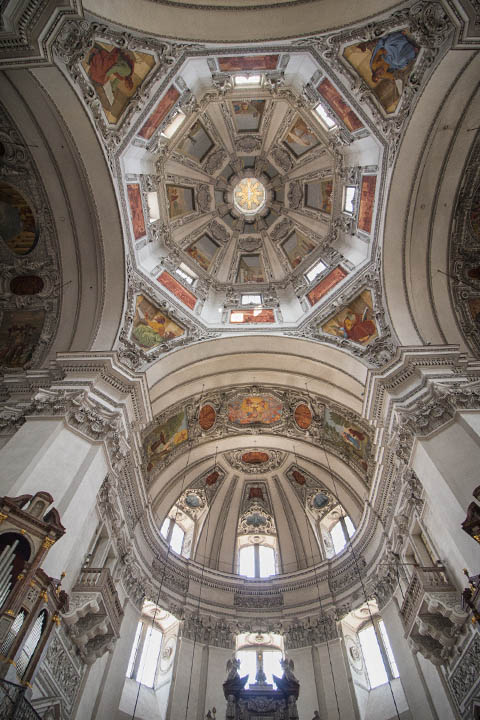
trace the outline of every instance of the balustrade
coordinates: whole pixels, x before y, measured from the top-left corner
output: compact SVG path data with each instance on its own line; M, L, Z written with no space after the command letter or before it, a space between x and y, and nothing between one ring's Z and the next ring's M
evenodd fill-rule
M77 646L83 659L87 664L91 664L99 657L112 648L120 633L120 628L123 617L123 611L110 572L109 568L83 568L79 576L78 582L73 588L70 600L69 612L64 614L64 620L73 641Z
M442 565L433 567L415 567L402 604L401 613L405 634L413 650L420 653L437 665L444 663L448 658L459 637L460 631L467 615L461 608L459 595L457 591L449 581Z

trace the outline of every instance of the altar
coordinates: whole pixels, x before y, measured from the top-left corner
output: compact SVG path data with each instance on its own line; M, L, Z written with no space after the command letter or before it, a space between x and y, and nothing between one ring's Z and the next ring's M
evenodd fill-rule
M238 672L239 662L234 658L227 663L228 676L223 685L224 694L227 701L226 720L254 720L258 718L265 720L298 720L297 702L300 685L293 672L293 661L285 659L281 661L283 672L282 677L273 676L276 687L266 682L266 678L261 663L257 670L255 683L246 688L248 676L240 677Z

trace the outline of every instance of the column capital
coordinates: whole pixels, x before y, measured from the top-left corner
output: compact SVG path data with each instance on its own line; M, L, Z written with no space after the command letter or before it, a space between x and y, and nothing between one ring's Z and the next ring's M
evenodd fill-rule
M388 445L403 461L408 461L414 437L426 437L453 418L458 410L480 408L480 361L468 359L456 346L400 347L394 359L380 370L370 369L367 376L363 413L364 417L378 429L379 444Z

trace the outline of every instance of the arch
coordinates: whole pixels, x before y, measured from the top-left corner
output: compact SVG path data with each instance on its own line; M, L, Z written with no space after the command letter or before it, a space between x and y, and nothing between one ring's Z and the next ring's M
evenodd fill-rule
M310 393L328 398L343 405L360 414L362 407L362 396L368 369L362 362L348 353L333 347L298 338L284 337L268 337L268 345L264 337L253 336L216 339L181 349L159 360L147 370L146 376L149 387L153 415L157 415L170 405L183 401L196 394L201 395L211 390L219 390L235 385L258 383L283 387L305 391L306 383Z
M149 34L157 33L165 37L185 40L218 42L219 37L224 42L254 42L309 35L364 20L380 12L391 10L399 4L396 0L366 0L362 4L350 3L344 6L332 0L264 0L260 3L255 3L251 0L236 0L230 3L225 0L184 0L153 2L142 0L134 8L128 3L120 0L113 4L107 0L88 0L84 6L85 10L110 21L143 31Z
M455 199L455 189L461 185L466 160L476 136L468 129L476 127L480 104L477 82L478 66L472 53L451 52L440 63L422 94L408 127L401 146L392 178L384 224L384 255L383 273L386 299L391 320L401 345L432 344L459 344L463 349L467 349L457 321L450 297L448 259Z
M28 147L48 198L56 230L62 275L56 279L56 291L61 294L60 316L56 335L45 361L54 359L56 352L92 349L111 349L117 334L123 311L125 274L118 275L119 259L125 257L119 213L110 173L102 149L83 105L58 68L50 67L31 70L15 70L15 85L8 73L0 81L2 101Z

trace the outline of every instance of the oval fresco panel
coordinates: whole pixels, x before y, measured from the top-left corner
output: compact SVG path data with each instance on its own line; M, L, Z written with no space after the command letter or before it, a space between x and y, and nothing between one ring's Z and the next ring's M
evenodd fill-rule
M13 294L20 295L34 295L40 293L44 287L44 283L41 277L33 275L25 275L23 276L17 276L11 279L10 284L10 290Z
M205 481L206 485L210 486L215 485L219 477L219 473L218 471L214 471L208 475L205 479Z
M297 425L302 429L308 429L313 421L312 413L309 407L305 404L301 404L296 407L294 414L294 418Z
M216 417L216 413L214 409L211 405L207 404L202 407L199 414L199 420L198 420L200 427L204 430L208 430L214 425Z
M306 481L304 475L295 469L292 473L292 475L295 481L300 485L304 485Z
M22 256L31 252L37 243L38 235L35 223L35 219L31 207L17 189L5 182L0 182L0 236L11 251L18 256Z
M200 497L195 493L190 493L186 495L185 502L189 508L195 509L201 507L202 503L202 501Z
M263 464L269 460L269 454L265 452L257 451L250 451L242 454L242 462L249 464Z
M282 415L283 403L277 398L272 395L267 394L263 395L253 395L239 398L231 402L228 406L228 417L229 421L239 425L247 425L255 423L269 425L281 420Z
M313 504L316 509L320 509L326 505L327 505L329 500L328 496L324 493L323 492L319 492L314 496L313 500Z

